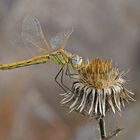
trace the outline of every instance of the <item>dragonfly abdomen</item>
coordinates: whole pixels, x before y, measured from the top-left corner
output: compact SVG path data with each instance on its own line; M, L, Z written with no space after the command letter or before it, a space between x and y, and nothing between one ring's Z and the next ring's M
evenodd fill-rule
M22 67L33 65L41 64L46 63L49 61L55 63L53 64L63 65L67 64L69 62L69 58L68 55L67 55L63 52L54 52L54 53L43 55L38 56L28 59L21 61L16 62L7 64L0 64L0 70L8 70L17 68Z
M0 64L0 70L8 70L17 68L27 66L39 64L47 63L49 59L49 56L47 55L42 55L44 56L39 56L29 59L25 60L12 63L8 64Z

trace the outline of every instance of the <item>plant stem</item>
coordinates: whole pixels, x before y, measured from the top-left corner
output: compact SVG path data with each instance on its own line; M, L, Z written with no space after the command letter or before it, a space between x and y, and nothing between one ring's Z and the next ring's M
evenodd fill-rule
M99 126L100 132L101 140L105 140L107 136L106 137L106 133L105 122L104 117L100 117L102 118L99 118Z

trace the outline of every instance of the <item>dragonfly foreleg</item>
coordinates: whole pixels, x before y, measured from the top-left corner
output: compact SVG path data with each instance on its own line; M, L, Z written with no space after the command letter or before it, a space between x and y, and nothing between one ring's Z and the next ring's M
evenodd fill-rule
M73 79L78 79L78 77L75 77L79 75L78 73L72 73L70 70L70 68L68 64L67 63L66 72L65 70L65 75L66 75Z
M57 80L60 74L62 73L63 74L64 69L64 65L59 71L55 77L55 81L66 93L66 90L63 85L60 84ZM62 78L62 75L61 76Z
M64 77L64 71L67 71L64 69L62 71L61 78L61 82L62 86L66 88L67 90L71 91L70 88L63 83ZM65 73L66 73L67 72L65 72Z
M64 78L64 74L65 68L64 70L65 66L65 64L59 71L55 77L55 81L66 93L67 90L71 91L63 82ZM61 76L60 79L61 77L60 82L57 80L60 74L61 74Z

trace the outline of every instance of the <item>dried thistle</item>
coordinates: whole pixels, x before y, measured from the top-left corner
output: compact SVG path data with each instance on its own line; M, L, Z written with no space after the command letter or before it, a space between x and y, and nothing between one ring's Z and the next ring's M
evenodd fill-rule
M134 95L133 93L126 89L124 83L125 85L126 80L123 78L125 74L124 72L120 72L118 68L114 67L113 68L112 61L96 58L91 61L91 62L84 65L79 69L78 78L74 81L72 86L71 91L67 91L66 93L62 95L64 97L61 102L62 105L66 105L70 108L70 112L75 111L89 116L92 117L94 116L98 118L105 116L106 112L110 107L115 114L116 110L120 112L125 105L125 101L129 102L131 100L135 100L129 95Z
M125 105L125 102L130 102L128 101L135 100L129 95L133 95L135 94L126 89L125 85L126 81L124 78L125 72L120 72L118 68L117 67L113 67L112 62L112 61L96 58L86 64L82 64L84 65L79 69L77 78L74 81L71 90L63 94L61 94L64 98L62 99L61 104L64 105L68 106L70 110L70 112L75 111L85 115L87 115L91 117L96 117L97 121L98 120L101 139L102 140L108 140L117 135L122 129L118 128L110 135L108 136L106 135L105 122L104 118L106 113L110 107L115 114L116 111L120 112Z

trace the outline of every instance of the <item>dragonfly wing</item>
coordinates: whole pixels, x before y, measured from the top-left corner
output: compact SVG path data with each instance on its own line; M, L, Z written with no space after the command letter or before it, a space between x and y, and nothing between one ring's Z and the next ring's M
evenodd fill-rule
M45 38L43 32L41 28L41 26L37 18L29 15L30 16L26 16L23 21L22 25L22 29L21 38L27 42L29 42L29 44L31 44L36 47L41 48L45 50L50 51L51 48L50 47L49 43Z
M17 36L16 37L14 41L14 46L17 46L21 48L19 49L22 49L27 52L29 52L29 54L35 56L41 53L41 54L45 51L47 51L40 47L35 46L37 47L35 47L29 40L28 42L26 38L22 38L24 37L19 35Z
M69 38L73 31L73 28L71 28L67 30L59 33L55 36L51 38L50 43L52 49L54 50L58 50L60 48L65 48L68 38Z

